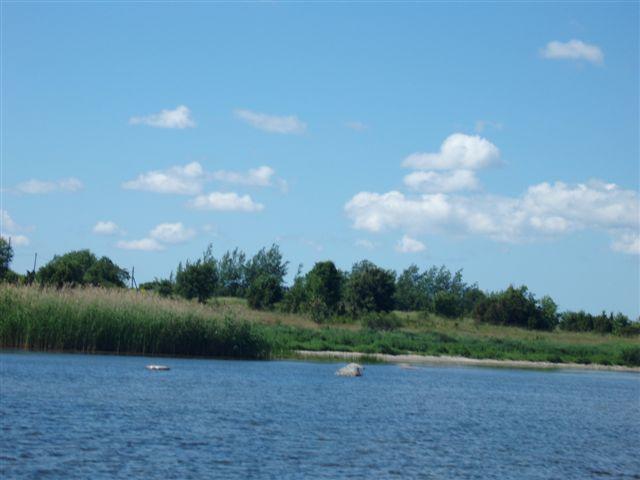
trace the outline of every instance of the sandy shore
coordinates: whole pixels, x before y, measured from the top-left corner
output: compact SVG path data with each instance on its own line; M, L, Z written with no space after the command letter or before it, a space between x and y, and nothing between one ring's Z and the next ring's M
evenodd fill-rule
M382 362L404 364L428 364L474 366L518 368L539 369L572 369L629 372L640 373L640 367L615 366L596 364L558 363L530 361L486 359L479 359L451 356L436 356L414 355L365 354L358 352L324 351L313 351L299 350L295 353L303 358L316 358L344 360L357 360L363 357L372 358Z

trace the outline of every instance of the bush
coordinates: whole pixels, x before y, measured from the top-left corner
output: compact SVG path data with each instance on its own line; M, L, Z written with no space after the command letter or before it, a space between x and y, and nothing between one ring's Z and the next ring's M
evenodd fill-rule
M458 297L452 292L441 291L436 293L434 300L434 309L436 314L449 318L457 318L461 316L463 312L463 306Z
M395 313L385 313L371 312L364 315L361 320L362 326L370 330L379 331L389 331L399 329L402 325L402 320Z
M272 307L283 298L283 289L278 279L270 275L264 274L254 278L249 287L247 294L247 302L250 307L256 309L268 309Z
M346 288L346 301L349 312L352 316L356 317L368 312L387 312L392 310L394 305L395 281L395 274L393 271L385 270L366 260L354 265L348 280Z
M184 268L180 263L176 275L176 291L185 298L190 299L196 298L201 303L205 303L208 298L212 297L216 290L218 278L217 273L216 262L212 254L212 246L210 245L203 254L202 258L193 263L187 261Z

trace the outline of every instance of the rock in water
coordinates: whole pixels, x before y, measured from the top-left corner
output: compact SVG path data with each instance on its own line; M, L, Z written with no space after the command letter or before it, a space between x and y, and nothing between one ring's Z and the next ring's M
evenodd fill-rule
M147 364L146 369L153 371L167 371L171 369L167 366L163 365L148 365Z
M351 363L346 366L340 369L335 374L339 376L352 377L357 377L362 376L364 371L364 367L355 363Z

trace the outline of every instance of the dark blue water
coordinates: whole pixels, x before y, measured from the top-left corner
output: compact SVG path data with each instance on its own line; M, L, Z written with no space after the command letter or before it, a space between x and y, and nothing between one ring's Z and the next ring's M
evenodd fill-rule
M640 478L640 376L635 374L565 371L545 372L486 368L421 367L410 371L388 365L368 365L363 378L343 378L333 375L340 364L300 362L255 362L48 354L0 353L1 478L38 478L83 479L318 478L533 479ZM173 367L170 372L148 372L144 365L161 362Z

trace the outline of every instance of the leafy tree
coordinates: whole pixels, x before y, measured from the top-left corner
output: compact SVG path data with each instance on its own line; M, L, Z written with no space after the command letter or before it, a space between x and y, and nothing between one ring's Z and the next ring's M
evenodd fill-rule
M309 299L311 311L320 314L320 316L329 316L337 312L340 300L342 278L338 270L332 261L325 261L316 263L311 271L306 275L306 287Z
M469 314L473 312L477 304L486 298L486 294L475 285L465 290L462 301L463 306L463 310L465 314Z
M157 278L152 281L140 284L140 289L144 291L150 291L154 292L163 297L167 297L171 296L174 292L175 288L175 283L173 280L172 276L168 279L159 279Z
M438 291L435 296L434 301L434 309L436 314L449 318L456 318L461 316L463 312L463 305L458 295L449 291Z
M387 312L392 310L394 305L395 281L395 272L383 269L368 261L365 260L355 264L352 268L346 288L346 302L350 313L355 317L367 312Z
M407 311L430 310L430 301L429 294L424 287L423 277L417 265L413 264L406 269L402 273L397 279L394 300L395 298L395 307L399 310Z
M41 284L46 285L53 285L60 289L63 286L76 286L85 284L84 278L85 274L93 264L97 262L97 258L93 253L88 250L79 250L77 251L72 251L60 256L56 255L52 260L38 270L36 277Z
M12 246L10 244L4 237L0 237L0 279L4 279L7 275L10 270L9 269L11 263L14 255Z
M130 276L127 270L121 268L106 256L103 256L88 268L83 277L83 283L95 286L114 287L126 288L126 282L129 280Z
M308 308L308 293L307 289L306 276L302 275L302 264L300 264L292 286L285 291L281 306L282 310L287 312L296 313L304 311Z
M273 305L283 299L284 293L284 289L283 284L287 269L288 262L284 261L278 246L274 244L269 249L263 248L247 263L246 267L247 297L248 303L251 307L263 309L273 307Z
M250 307L256 309L269 309L283 298L283 289L281 284L276 277L265 274L260 274L258 277L254 278L249 286L247 294L247 302Z
M218 264L219 280L219 294L223 296L242 297L246 294L246 257L245 253L236 248L232 252L227 251L220 260Z
M205 303L208 298L212 297L216 290L218 279L218 275L216 263L212 253L212 247L210 244L203 254L202 258L192 263L188 260L184 267L179 264L176 276L176 291L185 298L190 299L196 298L201 303Z

